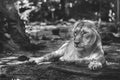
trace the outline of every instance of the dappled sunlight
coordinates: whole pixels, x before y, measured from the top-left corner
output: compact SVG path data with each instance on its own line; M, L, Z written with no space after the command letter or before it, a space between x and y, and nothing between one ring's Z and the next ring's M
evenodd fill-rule
M120 20L120 0L0 0L0 80L119 80L120 78ZM89 29L84 27L89 26L90 29L92 25L87 24L79 30L79 29L74 32L76 26L80 26L75 22L79 23L79 21L86 21L82 24L79 25L82 26L87 22L94 25L96 32L98 31L98 35L100 34L98 41L92 36L91 40L87 39L90 37L87 35L82 35L87 33L81 30L87 29L85 30L89 32ZM59 54L59 52L63 52L65 44L66 43L73 40L70 44L65 47L65 56ZM82 37L88 37L82 40L78 39ZM80 47L79 51L83 51L81 54L77 51ZM99 56L101 55L97 53L103 53L104 55ZM80 36L75 37L77 33ZM92 46L93 42L98 42L98 44L94 43ZM51 57L50 53L55 55ZM48 60L47 61L42 60L43 58ZM95 58L99 60L96 60L90 58ZM52 58L48 61L49 57ZM97 66L98 69L94 70ZM92 33L95 31L91 31L91 35ZM81 42L77 43L77 40ZM87 45L84 47L83 49L83 45ZM102 59L101 56L105 56ZM80 43L83 41L85 43ZM48 57L46 56L43 55L48 55ZM76 44L75 41L73 41L76 40Z

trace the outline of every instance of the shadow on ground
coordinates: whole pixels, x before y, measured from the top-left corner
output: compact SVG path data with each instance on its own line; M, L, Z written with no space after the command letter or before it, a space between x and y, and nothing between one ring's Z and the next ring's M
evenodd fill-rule
M0 73L1 71L0 80L120 80L120 65L116 65L106 66L101 69L97 71L90 71L87 67L86 65L76 65L63 62L55 62L51 64L36 65L38 64L33 63L19 64L21 65L7 66L7 65L1 68ZM106 59L111 62L113 62L120 63L120 45L115 43L111 43L110 45L105 45L103 46L104 50L107 54L106 55ZM46 48L35 53L30 53L33 54L36 56L40 56L46 53L48 53L57 49L62 43L61 41L57 41L59 42L46 43L48 44Z
M120 68L118 66L114 66L108 67L107 66L100 70L96 71L90 71L87 67L82 65L83 66L76 66L72 64L68 64L63 62L56 62L52 64L37 65L32 63L30 63L14 66L7 66L2 68L5 69L6 69L6 75L4 75L1 75L1 80L4 79L5 79L6 80L9 76L9 80L10 80L10 78L14 80L119 80L120 78ZM5 78L5 76L6 76L6 79Z

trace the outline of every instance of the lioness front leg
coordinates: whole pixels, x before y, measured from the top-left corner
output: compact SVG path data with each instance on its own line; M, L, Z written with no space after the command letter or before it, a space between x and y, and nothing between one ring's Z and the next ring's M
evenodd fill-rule
M105 58L103 57L98 58L100 59L94 59L90 60L89 65L88 63L88 68L91 70L97 70L103 67L103 65L105 62Z
M62 56L62 54L59 54L55 52L57 51L50 53L45 55L41 57L36 58L32 58L28 61L33 62L34 62L38 64L41 64L41 62L45 62L50 60L51 59L58 57L58 58Z
M51 53L49 53L41 57L36 58L32 58L28 61L33 62L34 62L38 64L45 61L49 61L49 60L57 57L58 58L59 58L64 55L65 49L66 51L66 46L67 46L69 42L67 42L61 46L58 50Z
M98 61L93 61L89 63L88 68L91 70L96 70L102 68L102 63Z

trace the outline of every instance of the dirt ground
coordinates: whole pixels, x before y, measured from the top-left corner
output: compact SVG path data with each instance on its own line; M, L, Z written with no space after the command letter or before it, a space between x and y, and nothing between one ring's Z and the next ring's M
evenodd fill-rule
M48 64L38 65L34 63L28 63L16 65L8 66L7 65L1 68L1 71L0 80L118 80L120 79L119 74L120 76L120 65L116 65L106 66L101 69L97 71L91 71L87 69L86 65L76 65L63 62L56 61L51 64ZM58 49L59 46L65 42L61 40L56 40L58 41L45 41L44 44L45 47L40 50L39 49L36 53L35 51L31 52L20 51L16 54L11 55L13 56L16 56L24 54L24 55L28 56L40 56L44 54L48 53L57 49ZM104 50L106 54L106 58L108 61L115 62L119 63L120 61L120 44L116 43L112 43L109 45L103 45Z
M120 43L110 42L110 44L104 44L103 46L103 50L104 48L106 58L109 62L116 63L118 64L112 64L108 66L105 66L101 69L96 71L92 71L88 69L86 65L75 65L74 63L70 64L65 62L61 62L56 60L53 60L53 63L49 64L46 64L38 65L34 63L28 63L16 65L9 65L6 63L12 63L10 60L10 62L6 62L11 58L6 58L8 57L17 58L15 57L23 56L34 57L38 57L49 53L58 49L66 40L66 39L57 39L52 40L51 37L51 35L47 36L49 37L46 36L46 38L44 37L45 40L40 40L40 42L32 41L35 43L37 43L37 46L32 47L31 50L27 51L19 50L21 51L16 51L11 53L11 52L4 54L0 54L0 80L120 80L120 60ZM66 31L64 30L62 30L60 35L64 38L66 37L64 32ZM17 62L18 64L18 62L13 60L13 63ZM4 58L6 59L1 59ZM48 35L47 33L46 35ZM53 35L52 37L54 37Z

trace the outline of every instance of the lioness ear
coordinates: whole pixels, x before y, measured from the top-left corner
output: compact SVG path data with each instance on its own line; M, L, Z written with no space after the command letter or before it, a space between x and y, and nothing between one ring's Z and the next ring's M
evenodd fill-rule
M81 20L78 20L78 21L74 23L72 30L73 33L75 29L81 22Z
M98 30L96 31L99 32L100 23L97 21L95 21L94 24L94 29Z

